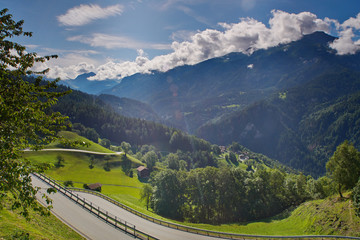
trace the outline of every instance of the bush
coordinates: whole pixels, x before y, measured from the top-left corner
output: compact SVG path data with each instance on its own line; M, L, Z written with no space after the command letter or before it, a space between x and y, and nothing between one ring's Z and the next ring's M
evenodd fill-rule
M356 215L360 217L360 178L356 185L353 189L353 204L355 211Z
M68 181L64 181L64 186L66 187L70 187L68 186L74 187L73 181L69 180Z

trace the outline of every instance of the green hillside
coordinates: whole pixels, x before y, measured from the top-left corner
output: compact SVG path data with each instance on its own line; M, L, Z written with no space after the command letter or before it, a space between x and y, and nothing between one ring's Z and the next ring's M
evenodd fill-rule
M24 217L20 216L17 212L10 209L10 206L6 205L6 207L0 210L0 239L25 239L61 240L72 239L85 239L70 228L63 223L53 215L47 216L41 216L37 213L32 213L32 217L30 221L26 221Z
M351 199L350 201L349 196L343 200L338 199L338 196L334 196L326 199L310 201L304 203L292 210L288 210L274 217L254 222L227 224L225 224L218 226L203 224L193 224L190 226L216 231L221 231L245 234L268 235L278 235L282 236L291 235L331 235L354 236L360 237L360 218L355 215Z
M207 229L215 231L220 231L247 234L272 235L322 235L326 234L333 235L339 235L360 236L360 218L355 215L351 202L348 196L343 200L339 200L337 196L322 200L317 200L305 202L298 207L292 210L287 210L283 213L272 218L251 222L216 225L206 224L195 224L166 220L194 227ZM46 174L55 179L61 181L65 181L69 180L74 181L74 187L82 187L83 183L90 183L99 182L103 184L101 192L125 204L149 215L162 219L165 219L157 215L151 211L147 211L144 203L139 200L142 184L137 178L135 173L133 179L125 175L119 166L114 166L109 172L105 171L102 167L103 160L97 159L98 161L93 169L88 168L89 155L80 153L28 152L25 157L34 161L46 161L55 162L57 154L61 154L65 160L64 167L58 169L53 168L47 171ZM117 162L117 157L108 161Z
M67 139L71 141L75 141L87 143L89 145L87 146L77 146L76 148L78 149L90 151L105 153L114 153L114 152L90 140L75 133L68 131L60 131L58 135ZM60 141L56 141L46 146L45 148L49 149L54 148L67 148L67 146L64 146Z

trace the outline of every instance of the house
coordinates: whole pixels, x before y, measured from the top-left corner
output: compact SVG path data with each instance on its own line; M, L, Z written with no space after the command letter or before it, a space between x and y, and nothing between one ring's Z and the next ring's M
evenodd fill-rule
M148 178L150 175L150 170L147 168L143 166L139 166L137 169L138 177L141 178Z
M219 146L219 147L221 151L221 153L225 153L226 150L226 146Z
M87 189L89 189L95 191L101 192L101 190L102 184L98 183L95 183L87 185Z

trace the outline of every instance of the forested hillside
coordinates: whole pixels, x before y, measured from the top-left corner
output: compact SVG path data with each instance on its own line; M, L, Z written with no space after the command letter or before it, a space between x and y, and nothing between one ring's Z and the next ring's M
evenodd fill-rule
M358 124L359 108L360 73L344 70L330 74L325 74L310 82L303 85L279 92L266 100L258 102L241 111L217 121L206 125L199 129L198 135L219 144L226 144L234 140L246 146L255 151L261 152L269 156L290 164L294 168L304 170L315 175L324 173L326 162L335 150L336 146L346 139L351 140L358 147L360 143Z
M232 53L222 57L211 59L195 65L179 67L164 73L156 72L149 74L137 74L123 79L121 83L106 92L110 94L137 99L148 103L164 121L216 144L227 145L236 141L254 151L262 153L303 171L316 175L323 174L325 170L325 162L334 151L336 145L349 138L359 147L359 141L356 131L355 109L359 106L354 102L352 106L353 110L347 108L344 103L340 114L327 119L323 112L329 111L329 107L346 99L352 99L351 95L360 90L360 54L348 55L338 55L328 46L335 38L322 32L316 32L291 43L256 51L250 55L239 53Z

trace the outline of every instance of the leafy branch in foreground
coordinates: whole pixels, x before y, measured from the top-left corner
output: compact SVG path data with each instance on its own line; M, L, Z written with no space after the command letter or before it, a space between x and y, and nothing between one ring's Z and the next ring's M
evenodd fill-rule
M37 150L41 148L41 145L49 143L57 139L57 132L67 127L67 118L56 112L51 112L49 107L57 102L57 98L67 93L65 92L60 93L51 90L57 87L56 82L44 81L42 76L37 77L32 80L24 80L27 76L34 75L45 74L47 70L40 72L35 72L31 70L35 63L41 63L58 56L38 57L36 53L27 53L25 47L8 39L22 36L29 37L33 36L31 32L24 32L22 27L23 21L15 22L12 18L7 9L0 10L0 130L0 202L3 202L2 198L9 197L12 201L12 208L15 209L21 208L21 215L28 216L30 208L41 212L45 212L43 208L39 207L36 201L35 195L38 189L32 188L30 174L33 172L42 172L47 166L34 165L28 161L21 158L22 150L27 148Z

